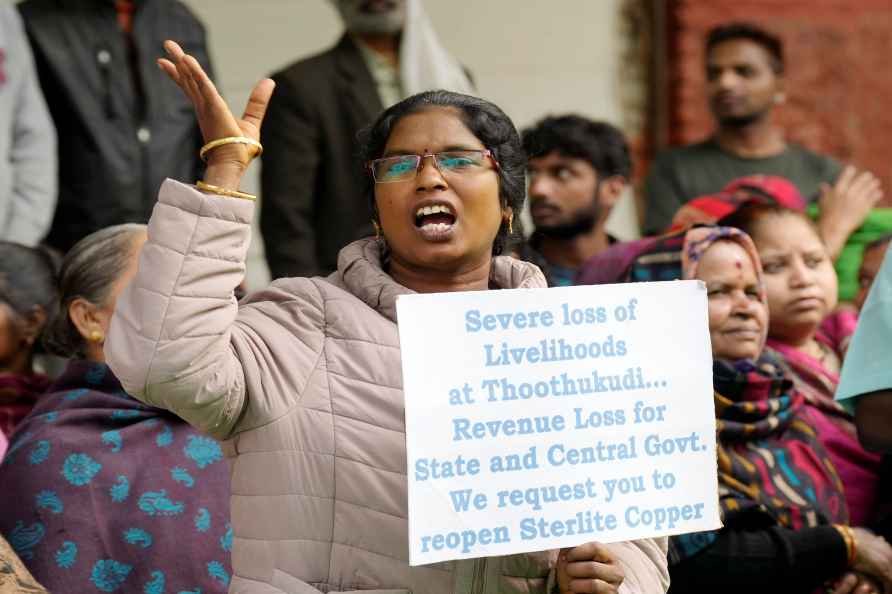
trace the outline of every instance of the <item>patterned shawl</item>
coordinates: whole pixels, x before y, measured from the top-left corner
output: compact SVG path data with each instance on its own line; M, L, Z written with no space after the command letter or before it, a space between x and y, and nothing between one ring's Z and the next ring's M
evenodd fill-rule
M827 451L821 443L806 414L804 397L792 388L777 360L771 355L763 354L758 361L715 361L713 374L717 426L720 505L725 526L733 528L749 528L775 526L797 529L831 523L848 523L848 514L842 484ZM702 255L716 240L732 240L742 245L753 260L761 280L761 267L754 247L748 236L736 229L704 227L688 231L683 257L685 278L694 278ZM718 530L677 536L671 539L671 560L675 563L696 554L716 540Z
M775 359L765 354L757 362L742 361L734 363L718 360L714 362L714 382L718 437L719 495L724 525L731 528L747 528L778 526L795 529L833 523L849 523L843 485L827 452L805 413L803 396L795 392ZM676 562L693 555L710 545L717 538L717 532L701 532L672 537L672 561Z
M839 375L828 369L817 359L791 346L770 338L766 346L778 354L792 377L797 390L802 392L810 403L835 418L838 424L852 436L856 435L853 418L834 398L839 382ZM848 345L857 323L857 317L853 312L842 310L828 316L815 334L815 339L834 351L841 361L844 358Z
M151 594L186 592L226 592L230 576L229 475L220 446L168 412L150 407L127 396L107 366L72 360L63 375L38 402L10 439L10 448L0 468L0 514L0 530L37 580L52 592L137 592Z
M859 442L853 416L833 398L840 380L838 374L824 367L819 360L790 346L769 338L767 351L775 354L784 367L786 375L792 379L796 391L804 395L810 417L831 457L846 487L846 496L853 526L867 525L876 519L879 503L887 503L880 496L880 479L882 468L882 456L865 450ZM849 312L838 312L826 318L815 338L835 351L840 358L844 357L848 341L854 331L855 317Z

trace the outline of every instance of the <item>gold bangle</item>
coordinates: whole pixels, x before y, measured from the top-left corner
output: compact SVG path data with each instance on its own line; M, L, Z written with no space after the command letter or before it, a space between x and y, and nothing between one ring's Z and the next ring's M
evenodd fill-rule
M846 525L836 524L834 526L843 538L846 547L847 557L847 567L851 568L854 564L857 553L854 535L850 527Z
M260 142L247 137L239 136L233 136L216 139L205 144L199 151L199 155L202 160L206 162L206 153L214 148L228 144L243 144L255 147L258 151L252 157L257 157L263 154L263 147Z
M257 196L239 191L226 189L221 187L206 183L204 181L198 180L195 185L199 190L223 196L238 198L249 200L256 201Z

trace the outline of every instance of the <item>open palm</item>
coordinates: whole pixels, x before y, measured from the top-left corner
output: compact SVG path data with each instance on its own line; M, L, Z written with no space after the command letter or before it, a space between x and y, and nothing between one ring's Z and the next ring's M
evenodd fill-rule
M194 57L185 53L175 41L167 40L164 45L169 57L158 59L159 66L185 93L193 105L205 143L225 137L242 136L259 141L260 129L275 83L269 79L262 80L253 89L241 119L236 118L217 90L214 84ZM209 165L224 162L245 169L257 153L256 147L244 144L229 144L209 152Z

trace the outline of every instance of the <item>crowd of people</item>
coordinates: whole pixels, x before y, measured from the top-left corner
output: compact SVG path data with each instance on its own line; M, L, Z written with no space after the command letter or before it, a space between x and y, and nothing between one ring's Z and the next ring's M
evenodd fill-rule
M776 35L749 23L721 24L704 41L707 90L717 129L708 140L659 154L646 173L643 239L622 242L606 231L611 209L633 184L631 149L619 128L575 114L549 115L520 132L500 107L475 95L474 75L442 46L419 0L334 0L346 30L333 49L289 66L255 86L242 116L235 115L214 84L202 24L177 0L28 0L0 11L8 133L1 141L0 256L0 592L290 593L374 591L380 593L658 593L753 592L875 594L892 593L892 521L886 452L892 451L892 373L885 359L892 330L892 259L886 261L892 229L863 232L884 195L876 176L788 141L772 114L785 99L783 44ZM722 528L713 531L412 567L408 561L406 443L396 299L406 294L677 280L699 279L707 291ZM260 227L273 283L241 298L257 198L239 187L248 167L262 153ZM858 291L842 291L837 268L856 259ZM520 228L527 201L533 229Z

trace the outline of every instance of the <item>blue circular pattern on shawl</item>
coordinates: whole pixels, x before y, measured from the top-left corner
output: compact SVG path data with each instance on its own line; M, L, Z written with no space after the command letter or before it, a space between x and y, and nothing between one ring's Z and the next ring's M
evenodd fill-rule
M222 549L227 552L231 551L233 539L233 532L231 524L228 521L226 524L226 531L223 537L220 538L220 544Z
M97 561L93 567L91 575L91 580L98 589L104 592L115 592L123 585L132 569L132 566L113 560L107 559Z
M21 559L32 560L34 556L32 549L41 542L45 535L46 531L45 525L38 521L27 527L23 521L19 520L16 525L7 537L9 543Z
M176 482L182 484L188 488L192 488L196 482L194 480L187 470L181 467L174 467L171 471L171 478Z
M153 540L152 536L146 531L140 528L130 528L123 533L124 540L129 544L137 545L144 549L148 549L152 546Z
M171 428L165 424L162 429L162 431L156 438L156 445L159 447L166 447L172 444L173 440L173 434Z
M105 445L111 445L110 452L116 453L120 451L122 446L122 438L119 431L115 430L112 430L101 433L101 442Z
M163 571L151 571L152 580L146 583L143 590L144 594L164 594L165 590L165 577Z
M38 465L46 461L49 456L51 447L49 440L39 440L32 449L29 458L29 463L32 465Z
M162 490L155 492L145 492L139 499L138 505L141 510L151 516L169 516L178 515L183 512L185 505L181 502L177 502L168 498L166 490Z
M69 569L75 564L78 552L78 546L72 541L68 541L66 540L55 554L55 559L58 566L63 569Z
M112 500L117 503L120 503L125 501L129 495L129 481L125 475L118 475L116 481L116 482L109 490Z
M209 576L218 581L224 586L229 586L230 577L223 565L223 564L217 561L213 561L208 563L207 567Z
M37 493L35 500L36 507L39 509L46 509L55 514L61 514L64 510L64 506L61 500L55 492L50 490L44 490Z
M194 435L189 437L188 443L184 448L184 453L195 462L200 469L202 469L209 465L223 459L222 451L218 443L212 439Z
M76 453L68 456L64 463L62 472L67 481L76 486L82 486L91 482L94 477L103 466L91 458L88 454Z
M209 511L207 508L201 507L195 517L194 522L197 531L203 533L208 531L211 527L211 516Z

